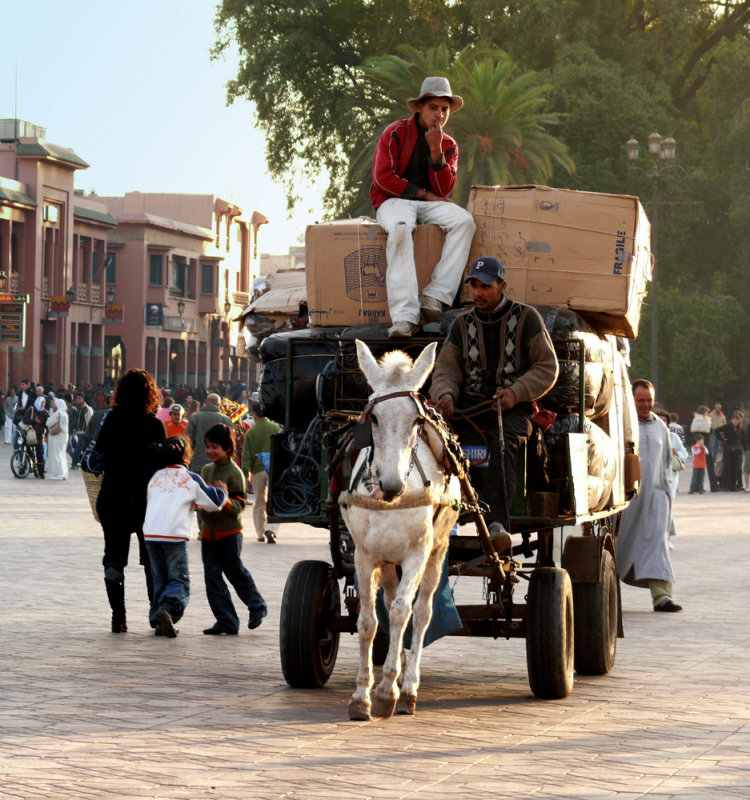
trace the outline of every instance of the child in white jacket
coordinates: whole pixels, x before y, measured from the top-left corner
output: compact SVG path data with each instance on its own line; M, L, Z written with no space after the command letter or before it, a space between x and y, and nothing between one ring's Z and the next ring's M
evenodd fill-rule
M150 560L154 586L153 598L149 614L151 626L155 628L155 634L175 638L178 632L174 625L182 616L189 600L189 573L186 543L189 539L196 506L211 511L218 511L228 502L227 486L218 480L214 486L209 486L196 474L189 471L185 464L191 460L190 444L182 437L170 437L160 445L157 460L163 467L153 475L148 485L146 514L143 529Z

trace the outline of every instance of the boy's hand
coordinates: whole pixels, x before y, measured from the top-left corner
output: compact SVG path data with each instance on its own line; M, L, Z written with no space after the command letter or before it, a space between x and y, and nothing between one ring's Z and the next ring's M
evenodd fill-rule
M218 480L213 482L213 486L228 492L228 489L227 484L222 481Z

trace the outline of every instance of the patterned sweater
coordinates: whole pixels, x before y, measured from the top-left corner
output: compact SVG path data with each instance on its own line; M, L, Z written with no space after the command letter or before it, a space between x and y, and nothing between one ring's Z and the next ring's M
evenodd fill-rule
M538 312L530 306L504 298L491 313L483 313L474 308L468 309L457 316L439 353L433 374L430 395L435 402L444 394L450 394L456 402L462 395L469 403L491 398L499 388L510 388L514 393L517 403L528 403L541 397L551 389L557 377L558 365L551 339Z

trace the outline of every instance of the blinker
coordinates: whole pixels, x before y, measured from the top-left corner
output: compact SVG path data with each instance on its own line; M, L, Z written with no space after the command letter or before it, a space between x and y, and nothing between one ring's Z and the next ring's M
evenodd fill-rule
M372 429L372 425L368 415L367 421L361 422L356 422L353 428L353 438L355 446L358 450L373 446Z

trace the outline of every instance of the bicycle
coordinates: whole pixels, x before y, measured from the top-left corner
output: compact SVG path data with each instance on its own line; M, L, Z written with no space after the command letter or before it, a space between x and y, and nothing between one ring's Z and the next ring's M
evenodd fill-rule
M22 440L21 448L14 451L11 457L11 470L15 478L24 479L30 474L37 474L36 443L36 432L29 426L24 430L19 425L19 429ZM29 442L29 434L33 434L32 438L34 442Z

